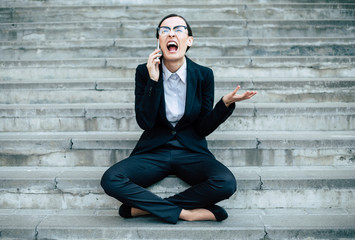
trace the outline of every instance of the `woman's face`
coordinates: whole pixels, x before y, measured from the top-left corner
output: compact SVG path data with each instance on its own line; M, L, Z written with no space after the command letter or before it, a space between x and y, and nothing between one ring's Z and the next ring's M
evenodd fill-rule
M160 47L165 60L172 61L178 61L184 58L186 51L187 47L192 45L193 37L188 36L188 32L186 28L175 29L176 31L172 30L177 26L187 26L185 22L182 18L178 17L170 17L172 18L165 19L159 27L166 29L165 33L159 35ZM163 28L167 26L168 28ZM183 31L180 30L183 29Z

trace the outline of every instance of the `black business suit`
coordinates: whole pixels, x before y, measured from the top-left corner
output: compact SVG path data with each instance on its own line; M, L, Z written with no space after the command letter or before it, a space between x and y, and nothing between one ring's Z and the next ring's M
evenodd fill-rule
M112 166L103 176L101 184L107 194L119 200L125 204L145 210L171 223L176 223L182 208L187 209L201 208L215 203L231 196L236 191L236 184L234 176L226 167L216 160L208 149L205 137L211 133L232 114L235 104L227 108L221 99L213 109L214 97L214 79L212 70L197 64L187 58L187 87L185 113L175 127L166 119L163 81L161 73L158 83L150 79L146 64L139 65L136 70L135 87L135 109L137 123L144 131L130 157ZM174 174L193 186L185 191L171 197L163 199L146 190L145 188L171 174ZM160 74L162 70L160 65Z

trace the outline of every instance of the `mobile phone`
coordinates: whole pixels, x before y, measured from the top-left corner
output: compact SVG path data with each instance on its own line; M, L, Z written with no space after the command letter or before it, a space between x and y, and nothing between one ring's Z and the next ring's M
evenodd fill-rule
M158 39L157 42L157 49L160 50L160 44ZM159 59L159 57L155 58L158 59Z

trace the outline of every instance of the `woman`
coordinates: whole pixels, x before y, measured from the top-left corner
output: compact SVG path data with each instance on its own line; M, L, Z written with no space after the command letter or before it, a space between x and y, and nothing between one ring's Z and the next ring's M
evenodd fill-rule
M101 184L106 193L122 202L119 213L123 217L127 218L150 214L157 216L169 223L175 223L180 219L188 221L210 220L221 221L228 217L227 212L215 203L228 198L236 191L236 181L230 170L218 161L208 149L205 137L211 133L232 114L236 102L249 99L257 93L253 91L248 91L241 95L237 94L239 86L232 92L224 96L213 108L214 98L214 79L212 70L195 63L184 55L193 42L192 30L184 18L175 14L171 14L163 18L157 27L157 38L162 50L157 49L150 54L147 64L139 65L136 70L135 103L136 120L138 124L144 131L130 157L117 163L107 170L101 179ZM149 186L172 174L180 178L192 186L186 190L168 198L162 198L145 189Z

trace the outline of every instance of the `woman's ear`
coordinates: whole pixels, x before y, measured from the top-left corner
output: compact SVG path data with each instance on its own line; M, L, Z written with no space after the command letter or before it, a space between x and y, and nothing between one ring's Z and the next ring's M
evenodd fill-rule
M193 42L193 37L189 36L187 42L187 46L191 47Z

